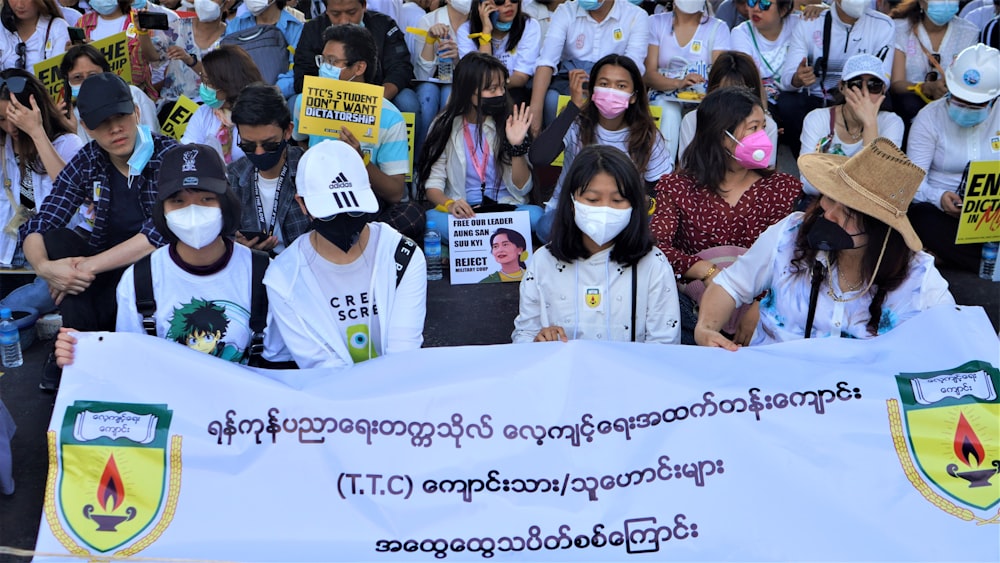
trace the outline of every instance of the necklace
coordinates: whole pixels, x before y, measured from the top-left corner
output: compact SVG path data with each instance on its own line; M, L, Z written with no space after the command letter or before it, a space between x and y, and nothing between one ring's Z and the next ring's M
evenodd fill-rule
M840 296L834 292L834 285L832 275L832 267L828 267L827 272L828 294L834 301L844 303L855 300L866 294L866 291L859 292L855 295L849 298L844 298L842 295L853 292L858 290L864 282L863 279L856 284L845 289ZM842 274L838 268L838 278L842 278Z
M841 111L842 119L845 131L852 140L856 142L861 139L864 129L863 124L857 134L851 132L846 119L846 112L842 109Z

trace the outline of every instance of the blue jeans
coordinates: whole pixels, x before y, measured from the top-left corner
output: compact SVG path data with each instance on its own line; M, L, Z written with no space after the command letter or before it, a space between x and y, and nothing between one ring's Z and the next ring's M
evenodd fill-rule
M419 82L415 88L416 92L415 98L418 102L420 110L417 116L416 126L415 161L418 160L421 148L435 117L444 107L450 95L452 88L452 84L442 84L430 82Z
M557 115L558 100L560 95L569 95L569 84L566 79L553 77L552 81L545 95L543 111L543 127L547 126L554 120Z
M5 307L12 309L23 309L26 307L34 309L38 311L40 316L56 310L56 306L51 297L47 283L43 278L37 275L33 282L22 286L14 290L8 295L4 299L0 300L0 308Z

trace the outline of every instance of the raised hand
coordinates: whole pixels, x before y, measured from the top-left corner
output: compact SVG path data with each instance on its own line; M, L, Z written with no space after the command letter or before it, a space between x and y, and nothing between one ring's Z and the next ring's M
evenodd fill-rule
M515 146L522 144L525 139L532 124L532 113L530 108L523 103L518 106L514 106L506 121L506 132L507 140L510 145Z

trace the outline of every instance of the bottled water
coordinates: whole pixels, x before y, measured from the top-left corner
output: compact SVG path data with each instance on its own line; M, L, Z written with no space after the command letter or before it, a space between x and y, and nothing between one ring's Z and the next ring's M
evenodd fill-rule
M982 255L979 273L979 277L983 279L996 281L1000 279L997 274L996 269L996 264L998 252L998 246L1000 246L1000 242L988 242L983 244L982 249Z
M427 271L427 280L434 281L443 279L443 267L441 253L441 238L436 229L436 223L433 221L427 221L427 228L424 239L424 253L426 261Z
M2 363L5 368L15 368L21 366L23 361L18 329L12 319L12 314L10 308L0 309L0 350L2 350Z
M440 81L448 83L452 82L454 63L453 59L450 57L441 57L439 49L437 56L437 77ZM445 41L450 40L450 35L449 35L441 39Z

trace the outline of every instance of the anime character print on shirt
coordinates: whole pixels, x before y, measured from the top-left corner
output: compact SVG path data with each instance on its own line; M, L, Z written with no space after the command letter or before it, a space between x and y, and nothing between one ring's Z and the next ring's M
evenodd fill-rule
M196 298L174 309L166 338L181 343L194 350L215 356L227 361L246 364L246 350L224 341L230 324L233 313L245 319L249 319L249 312L235 303L227 301L209 301Z

